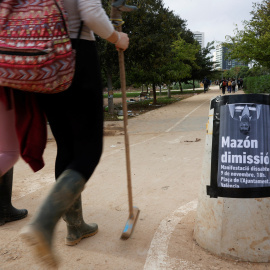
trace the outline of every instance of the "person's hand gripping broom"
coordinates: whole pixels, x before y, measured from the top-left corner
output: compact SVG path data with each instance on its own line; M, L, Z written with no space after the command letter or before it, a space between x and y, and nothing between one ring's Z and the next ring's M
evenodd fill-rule
M131 176L130 160L129 141L127 128L128 122L128 118L126 98L126 80L125 73L124 54L123 50L119 49L118 52L120 73L120 77L122 96L122 103L124 118L124 123L125 145L126 158L127 180L128 191L129 209L129 216L124 229L120 238L125 240L130 237L134 229L137 220L139 215L140 210L136 207L133 206ZM117 31L122 32L122 26L123 22L121 12L128 12L133 11L138 8L134 6L129 6L125 4L126 0L112 0L111 20Z

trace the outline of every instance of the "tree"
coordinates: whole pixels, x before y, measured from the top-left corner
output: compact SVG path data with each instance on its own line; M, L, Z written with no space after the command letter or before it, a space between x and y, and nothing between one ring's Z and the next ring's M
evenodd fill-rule
M196 63L197 59L196 56L201 49L200 44L193 42L194 43L189 43L182 38L179 33L178 39L173 42L171 46L171 55L167 61L167 65L163 67L164 80L169 86L173 82L179 82L181 88L181 82L186 81L191 75L192 68L196 67L199 68ZM170 98L170 92L169 95Z
M125 51L125 61L127 85L142 83L147 85L152 84L153 92L153 103L156 103L156 86L160 86L164 83L176 82L180 82L190 74L190 66L200 68L197 64L197 55L194 59L195 52L201 51L194 45L195 41L192 32L186 28L186 22L167 8L164 7L163 0L145 0L138 2L138 11L127 13L123 12L122 16L124 21L126 22L123 26L123 31L129 34L130 40L130 45L127 51ZM101 63L104 79L108 81L108 85L119 85L119 71L117 54L113 46L99 39L99 44ZM110 0L102 0L103 5L109 15L111 2ZM128 5L136 5L138 1L130 0ZM109 83L111 78L112 84Z
M129 30L131 34L130 37L130 46L126 53L128 61L127 68L129 71L138 72L138 74L132 74L133 78L135 77L145 80L141 82L146 84L151 83L153 88L153 103L156 103L156 86L162 84L168 74L164 74L164 67L168 65L171 57L171 45L178 38L178 34L181 33L181 38L189 39L192 37L192 33L186 29L186 22L167 8L165 8L162 0L146 0L139 3L139 11L135 13L126 15L128 23L126 26L125 31Z
M195 89L195 80L200 80L200 81L205 77L211 77L214 72L213 69L214 62L212 61L211 50L214 49L214 41L210 43L208 41L208 43L206 47L199 50L196 56L196 65L192 65L191 80L192 78L193 84L193 89Z
M253 68L249 69L247 76L250 77L257 77L265 75L270 75L270 69L265 68L267 67L262 67L254 66Z
M259 65L270 68L270 34L269 36L270 28L270 0L262 0L262 3L253 3L253 10L249 13L252 15L252 19L249 21L244 21L244 30L240 30L236 28L234 37L228 35L224 45L229 48L229 57L232 59L236 59L248 63L254 61L255 65Z
M223 74L224 77L227 78L246 78L244 77L248 76L249 67L245 66L237 66L230 69L231 70L226 70Z

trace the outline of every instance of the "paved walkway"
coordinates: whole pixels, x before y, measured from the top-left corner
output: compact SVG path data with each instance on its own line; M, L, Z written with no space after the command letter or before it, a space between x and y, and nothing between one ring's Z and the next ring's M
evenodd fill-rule
M83 240L80 244L74 247L64 246L64 240L66 232L65 224L62 220L57 227L55 235L54 247L62 262L60 269L129 270L138 270L181 269L190 270L201 269L205 270L230 269L268 269L266 268L249 268L255 265L221 260L213 256L200 248L193 240L192 235L196 214L196 209L204 150L205 130L208 115L210 100L221 93L216 87L212 87L207 93L198 95L142 115L130 120L128 126L130 142L132 179L134 204L140 208L141 212L132 237L126 241L119 240L128 216L128 208L125 161L124 139L122 135L104 137L103 155L99 165L83 193L83 201L84 217L87 222L97 222L99 226L99 233L91 238ZM53 169L56 150L55 144L52 140L47 146L45 153L46 167L35 175L21 160L15 167L14 188L14 205L18 207L26 207L29 211L29 218L0 227L1 246L0 251L0 269L44 269L33 259L29 250L21 241L18 236L19 229L30 220L41 201L54 182ZM266 264L258 267L268 267Z

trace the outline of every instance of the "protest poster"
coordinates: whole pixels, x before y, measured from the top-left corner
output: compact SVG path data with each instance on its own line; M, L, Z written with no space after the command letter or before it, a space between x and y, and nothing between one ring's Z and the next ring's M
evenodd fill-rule
M239 95L223 97L217 97L212 104L214 107L214 125L212 150L211 173L211 185L207 187L207 194L211 197L253 198L264 197L270 197L270 163L269 159L270 149L270 116L269 95Z

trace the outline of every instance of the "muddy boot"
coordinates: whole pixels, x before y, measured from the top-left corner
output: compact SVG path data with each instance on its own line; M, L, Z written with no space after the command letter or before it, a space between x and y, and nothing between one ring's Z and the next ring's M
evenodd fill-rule
M77 244L84 238L86 238L95 235L98 231L98 225L94 223L88 224L85 223L83 218L81 196L80 196L63 216L63 218L67 224L67 236L65 240L66 245L68 245L72 246Z
M52 244L54 228L61 217L73 204L83 190L85 184L85 180L81 174L73 170L66 170L60 175L52 189L41 205L37 213L30 224L23 228L20 235L29 245L33 246L37 257L48 266L56 268L58 264L57 260L52 249Z
M22 219L26 217L28 213L29 212L25 209L17 209L12 206L11 200L12 194L13 174L13 168L12 168L2 176L0 176L0 226L5 224L6 222L10 222Z

